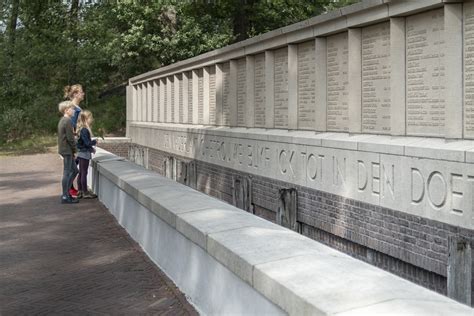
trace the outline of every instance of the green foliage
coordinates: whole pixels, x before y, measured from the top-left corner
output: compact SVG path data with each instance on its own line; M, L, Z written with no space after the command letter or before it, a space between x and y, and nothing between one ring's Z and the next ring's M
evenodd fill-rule
M36 1L2 0L0 4L0 142L11 141L42 133L50 134L56 131L58 118L57 105L63 98L62 93L64 85L82 83L87 96L81 106L94 112L95 122L94 130L98 133L123 134L125 125L125 93L109 97L100 98L101 93L125 82L132 76L148 71L228 45L236 41L303 20L331 9L357 1L354 0L271 0L167 1L94 1L88 2L76 0L60 1ZM78 12L72 10L72 2L80 4ZM15 2L19 5L17 19L13 9Z

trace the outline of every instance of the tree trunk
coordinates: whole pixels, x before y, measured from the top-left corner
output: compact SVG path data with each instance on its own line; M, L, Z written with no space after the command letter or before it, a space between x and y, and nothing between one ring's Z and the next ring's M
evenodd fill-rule
M9 62L11 63L13 60L14 53L14 49L16 37L16 31L18 19L19 11L19 1L21 0L12 0L12 4L9 18L6 31L7 36L8 40L8 55L10 59Z
M249 13L248 11L252 9L255 0L239 0L234 12L233 27L234 34L236 35L236 41L240 41L244 40L248 38L249 24L248 17Z
M70 21L70 29L71 39L73 47L71 47L72 51L70 58L69 76L71 84L75 84L78 79L77 68L77 59L78 37L79 11L80 1L78 0L74 0L71 2Z

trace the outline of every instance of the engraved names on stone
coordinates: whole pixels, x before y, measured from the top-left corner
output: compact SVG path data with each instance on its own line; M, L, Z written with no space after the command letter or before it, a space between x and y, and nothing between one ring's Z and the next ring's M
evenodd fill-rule
M204 112L203 99L203 88L204 90L203 83L203 69L199 69L198 72L198 124L204 124L203 116Z
M444 41L444 14L443 9L438 9L406 18L406 57L407 69L406 73L407 87L407 134L416 135L444 136L445 108L444 92L445 87L444 78L444 55L443 51Z
M362 29L362 132L373 133L390 133L390 34L390 24L387 22L367 27Z
M230 102L229 98L230 90L230 64L231 63L227 62L223 64L222 65L222 78L223 82L222 95L222 124L225 125L230 125Z
M163 84L164 88L163 95L164 95L164 99L163 106L164 114L162 120L162 122L167 122L168 103L169 93L168 95L167 79L165 78L163 78L161 84Z
M254 91L255 97L255 127L265 127L265 54L260 54L255 56L255 93Z
M474 138L474 2L463 3L464 13L464 134L466 138Z
M315 45L314 41L309 41L298 45L298 81L297 85L298 89L298 128L303 129L313 129L315 122L315 67L316 63L315 58Z
M274 124L275 128L288 128L288 48L286 47L274 51L274 93Z
M327 37L327 127L328 131L348 131L348 123L349 119L348 106L348 34L346 33L339 34Z
M209 101L209 123L212 125L216 125L216 70L215 66L211 66L210 68L209 66L209 94L210 92Z
M246 58L241 59L237 60L237 126L245 127L245 115L246 93Z

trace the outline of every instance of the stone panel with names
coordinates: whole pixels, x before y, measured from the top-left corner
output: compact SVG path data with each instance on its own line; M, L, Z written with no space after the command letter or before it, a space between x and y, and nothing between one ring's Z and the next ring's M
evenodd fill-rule
M241 59L237 60L237 126L245 126L245 116L246 94L246 58Z
M210 92L209 101L209 123L214 126L217 122L216 121L216 70L215 66L211 66L210 68L209 66L209 94Z
M407 119L407 134L415 135L444 136L445 114L445 102L444 97L445 89L444 72L445 72L443 47L444 45L444 14L443 9L439 9L416 15L407 17L406 22L406 53L407 107L406 111Z
M288 128L288 48L286 47L274 51L274 124L275 128Z
M178 121L179 123L183 123L183 101L184 103L183 96L183 79L182 74L180 75L178 75L179 83L179 114Z
M193 84L192 86L193 79L192 72L188 72L187 74L188 80L188 122L186 122L192 124L193 112L193 108L192 104L193 100L193 92L192 94L193 88Z
M255 71L254 75L255 89L254 94L255 98L254 102L255 110L254 108L255 114L255 127L265 127L265 54L260 54L255 56L254 63L255 61Z
M223 82L222 95L222 124L225 125L230 125L230 103L229 99L230 87L230 64L231 63L227 62L222 65L222 78Z
M474 138L474 2L463 3L464 15L464 134L466 138Z
M203 87L204 89L203 82L203 69L199 69L198 72L198 124L204 124L203 116L204 112L203 99Z
M362 131L369 133L390 133L390 73L391 69L390 64L390 24L387 22L367 27L362 29Z
M327 127L328 131L348 131L349 114L348 111L348 33L342 33L327 37Z
M313 40L298 45L298 84L297 82L298 90L298 128L303 129L314 129L315 119L315 67L316 63L315 58L315 42Z

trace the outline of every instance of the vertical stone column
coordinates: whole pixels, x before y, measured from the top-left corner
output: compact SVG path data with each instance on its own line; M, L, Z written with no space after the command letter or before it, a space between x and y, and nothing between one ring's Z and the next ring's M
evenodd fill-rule
M203 70L203 124L208 126L210 122L209 118L210 114L210 73L209 67L204 67Z
M183 123L188 123L188 114L189 106L188 89L188 77L186 73L184 71L182 74L182 79L183 83L182 85L183 89L182 93L183 99Z
M133 119L133 113L134 103L133 105L134 97L134 87L129 83L126 88L126 137L130 137L129 130L130 121L134 120Z
M405 18L402 17L390 18L390 56L391 66L390 87L391 105L390 109L391 129L391 135L406 135L406 37Z
M160 91L159 96L160 94L160 103L159 118L159 122L165 122L165 115L164 117L165 109L165 105L166 107L165 101L165 97L166 89L165 91L166 82L166 78L162 78L161 80L160 78Z
M254 119L255 113L255 77L254 73L255 69L255 60L254 56L246 56L246 96L245 113L245 117L246 127L250 128L254 128L255 117Z
M165 121L168 123L172 122L172 115L171 109L173 105L172 104L172 95L171 97L172 91L172 84L173 84L170 77L168 76L166 79L166 103L166 108L167 110L166 117Z
M198 69L194 70L192 70L192 106L193 112L192 124L198 124L199 119L198 114L199 94L199 82Z
M316 102L315 117L315 131L325 132L327 129L327 42L326 38L315 38L315 60L316 64L315 71L315 98Z
M180 111L179 101L180 97L180 84L179 86L180 81L178 75L174 75L174 117L173 122L175 123L179 123Z
M146 121L149 122L153 121L152 120L152 95L153 85L153 81L149 81L146 83L147 89L147 94L146 92L147 102Z
M237 61L235 60L230 60L229 86L229 99L230 117L230 126L233 127L237 126L237 68L238 70Z
M463 19L463 5L460 3L444 4L444 17L445 63L446 67L445 72L445 87L444 91L445 97L445 137L450 139L463 138Z
M222 126L222 122L223 102L223 73L222 64L216 64L216 117L216 125L218 126Z
M145 106L146 99L145 98L145 90L144 83L141 83L139 87L139 97L140 103L139 101L138 116L138 121L143 121L143 114Z
M288 45L288 129L293 130L298 129L298 77L298 45Z
M362 78L362 38L361 29L348 29L348 48L349 52L348 65L348 76L349 80L348 93L349 121L349 133L360 133L362 124L361 120L362 98L361 84Z
M159 80L154 80L153 87L153 116L152 121L154 122L158 122L159 112Z
M265 51L265 128L273 128L274 126L274 51Z

